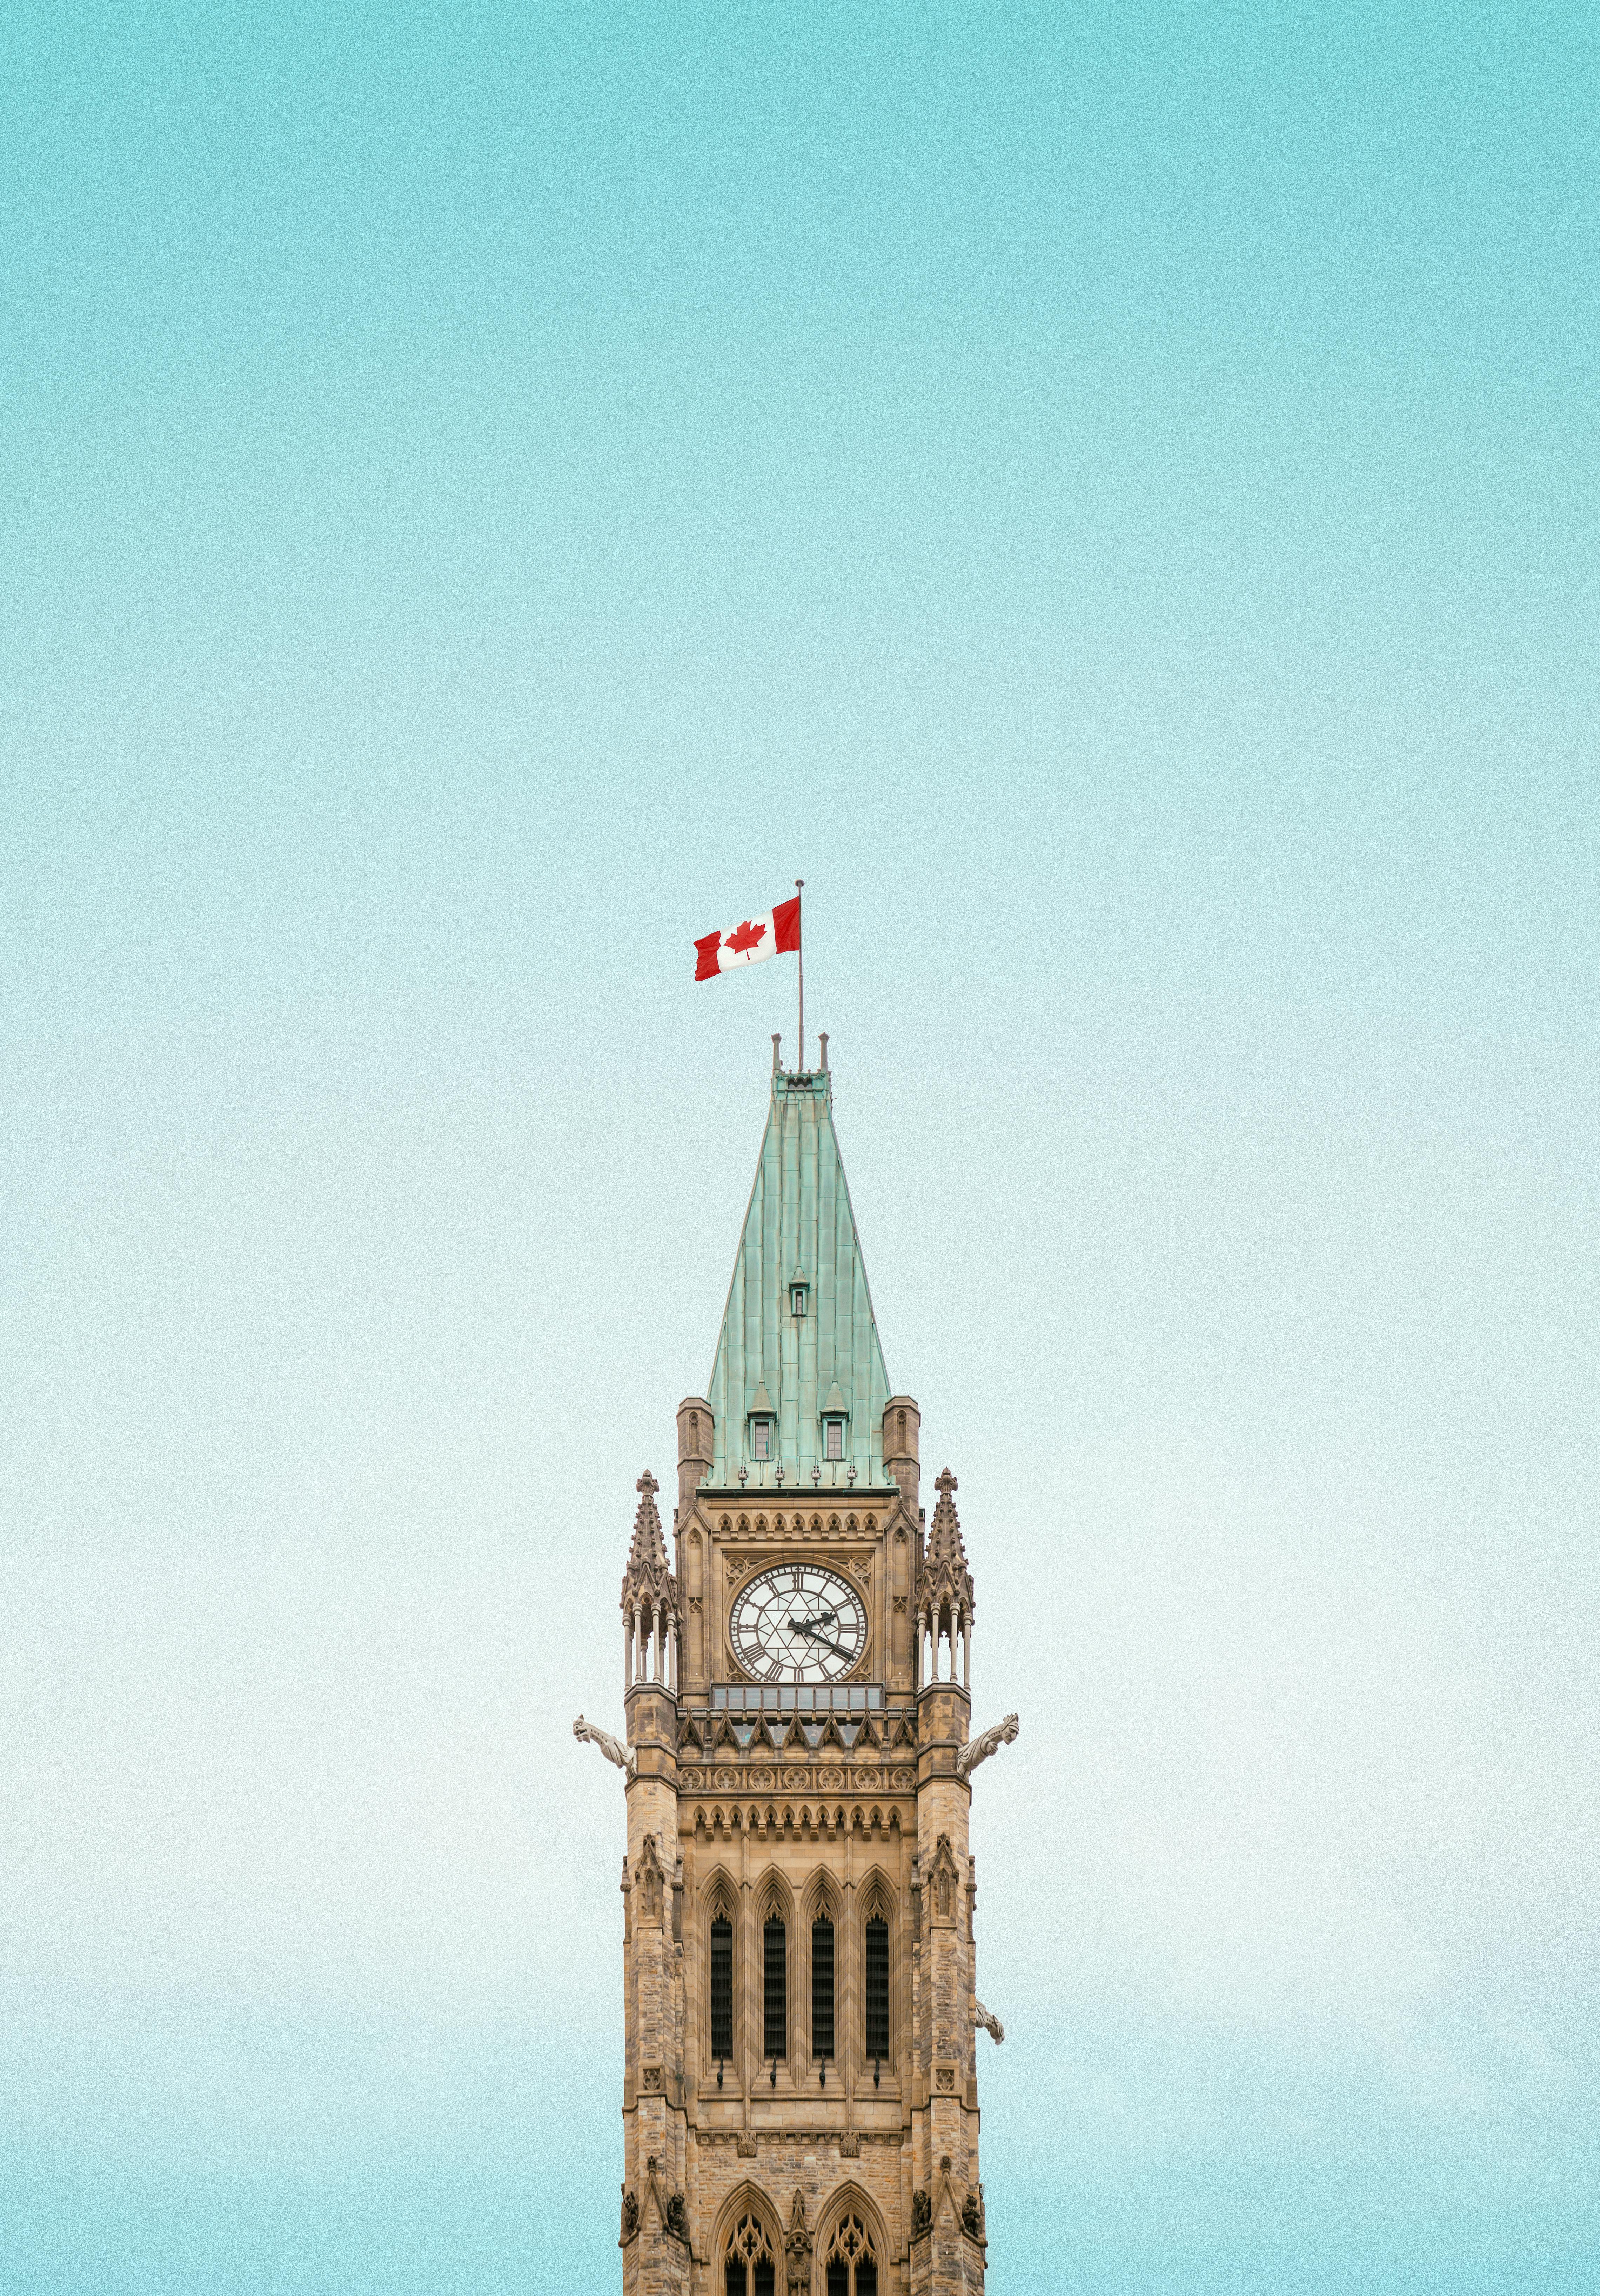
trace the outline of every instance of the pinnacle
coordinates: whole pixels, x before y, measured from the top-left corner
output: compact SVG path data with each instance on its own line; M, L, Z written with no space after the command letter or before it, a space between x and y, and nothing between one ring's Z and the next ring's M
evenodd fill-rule
M948 1562L964 1572L967 1562L959 1518L951 1495L958 1487L957 1480L946 1467L935 1482L939 1496L929 1536L926 1559L930 1569Z
M654 1494L660 1487L648 1468L635 1484L641 1495L626 1570L629 1580L657 1580L670 1578L670 1565Z
M924 1562L925 1580L946 1596L964 1595L969 1608L973 1600L974 1589L952 1493L957 1488L957 1480L946 1468L935 1481L939 1496L929 1533Z

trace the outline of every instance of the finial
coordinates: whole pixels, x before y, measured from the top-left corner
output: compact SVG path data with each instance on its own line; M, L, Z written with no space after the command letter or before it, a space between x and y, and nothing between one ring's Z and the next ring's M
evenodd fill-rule
M820 1482L820 1464L814 1462L812 1472L812 1478L814 1486Z
M645 1494L652 1494L660 1488L648 1467L636 1483L636 1490Z
M821 1070L826 1073L829 1068L829 1032L820 1032L820 1064Z
M742 1487L746 1482L748 1470L747 1465L741 1464L739 1472L739 1480Z
M780 1462L776 1468L776 1480L780 1485L784 1481L785 1472L783 1464Z
M856 1478L857 1471L853 1464L848 1468L847 1481L852 1487Z
M935 1480L935 1488L946 1496L959 1488L958 1480L946 1467Z
M771 1041L773 1049L772 1059L772 1071L774 1075L779 1074L780 1068L780 1036L779 1032L773 1032Z

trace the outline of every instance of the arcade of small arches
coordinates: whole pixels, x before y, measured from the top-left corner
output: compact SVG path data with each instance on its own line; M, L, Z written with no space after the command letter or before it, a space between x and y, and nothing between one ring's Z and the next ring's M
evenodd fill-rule
M696 1808L693 1828L697 1835L789 1835L816 1840L850 1833L860 1836L899 1834L902 1830L900 1811L892 1805L886 1811L879 1805L855 1805L847 1812L842 1804L834 1807L786 1804L780 1808L715 1804Z
M641 1587L624 1595L624 1691L641 1683L654 1682L675 1696L681 1675L680 1622L673 1597L669 1592Z
M830 1751L860 1759L868 1751L916 1746L915 1716L910 1711L876 1709L759 1709L753 1705L731 1710L719 1709L707 1715L683 1714L678 1726L678 1751L690 1759L726 1752L731 1759L789 1751L804 1759L815 1752L825 1759Z
M953 1683L957 1678L957 1643L960 1645L960 1680L964 1688L970 1689L970 1651L974 1606L964 1595L919 1603L917 1613L918 1683L922 1685L943 1680ZM946 1661L941 1670L942 1652Z
M869 1538L876 1536L878 1526L877 1515L869 1513L862 1522L853 1513L842 1517L835 1512L826 1518L815 1512L808 1517L798 1512L788 1518L780 1513L770 1520L764 1513L721 1516L719 1529L721 1536L830 1537L855 1538L863 1531Z

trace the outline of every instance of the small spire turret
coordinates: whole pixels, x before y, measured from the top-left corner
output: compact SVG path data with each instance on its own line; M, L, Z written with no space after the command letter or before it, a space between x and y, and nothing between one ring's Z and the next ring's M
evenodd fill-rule
M931 1679L939 1679L940 1642L949 1640L949 1679L954 1680L957 1636L963 1644L963 1685L969 1687L971 1629L976 1612L976 1595L953 1497L959 1484L947 1467L935 1480L938 1498L923 1561L918 1602L919 1649L931 1643Z
M677 1676L677 1644L680 1618L677 1581L670 1565L655 1495L660 1485L647 1466L635 1486L641 1496L620 1596L624 1620L625 1688L649 1679L675 1690Z

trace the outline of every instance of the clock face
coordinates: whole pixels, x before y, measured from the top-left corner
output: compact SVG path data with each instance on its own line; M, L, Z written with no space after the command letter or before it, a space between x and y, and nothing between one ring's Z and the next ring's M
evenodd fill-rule
M865 1607L856 1590L839 1575L810 1564L782 1565L757 1575L736 1597L730 1621L733 1650L746 1673L757 1681L824 1684L847 1675L865 1649L867 1628Z

